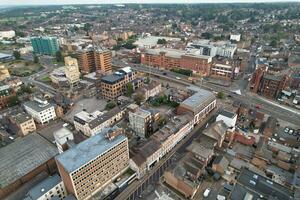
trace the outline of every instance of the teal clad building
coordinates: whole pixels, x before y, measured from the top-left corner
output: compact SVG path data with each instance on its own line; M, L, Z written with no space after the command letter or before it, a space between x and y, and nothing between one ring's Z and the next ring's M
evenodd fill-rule
M34 53L41 55L50 55L55 56L56 52L59 51L59 46L58 41L56 37L31 37L31 42L33 49Z

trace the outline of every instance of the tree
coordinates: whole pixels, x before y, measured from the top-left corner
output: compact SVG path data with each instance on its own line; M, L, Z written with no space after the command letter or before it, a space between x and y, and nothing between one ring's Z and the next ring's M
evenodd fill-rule
M217 94L217 98L222 99L226 98L225 97L225 94L222 92L218 92Z
M130 81L127 85L126 94L127 97L131 97L133 93L134 89L133 91L133 86L131 82Z
M157 44L166 44L167 42L164 38L162 39L158 39Z
M62 62L63 60L63 56L61 52L62 51L57 51L55 55L57 63L58 62Z
M9 99L8 104L9 107L14 106L19 104L19 100L18 96L14 95L15 96L11 96Z
M14 50L13 55L15 58L15 59L19 60L21 57L21 55L19 51L15 51Z
M272 47L276 48L278 44L276 40L272 40L270 44Z
M83 30L87 32L90 31L90 30L93 25L89 23L86 23L83 28Z
M116 103L113 101L111 101L106 104L106 109L110 110L116 106Z
M134 100L137 105L141 105L141 104L145 99L143 94L139 93L135 95L134 96Z

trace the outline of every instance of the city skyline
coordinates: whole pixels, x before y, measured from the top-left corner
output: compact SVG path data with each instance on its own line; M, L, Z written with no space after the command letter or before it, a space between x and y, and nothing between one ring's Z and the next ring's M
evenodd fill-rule
M149 4L153 3L154 4L174 3L174 1L168 0L115 0L109 0L111 1L106 0L102 1L96 0L87 0L89 1L79 0L74 1L72 0L54 0L50 2L46 0L32 0L24 2L25 1L19 0L5 0L0 3L0 5L4 6L9 5L59 5L80 4L126 4L130 3L139 4ZM192 3L190 4L197 3L270 3L277 2L275 3L282 2L300 2L297 0L257 0L253 1L249 0L176 0L176 3L181 4L181 3L185 4Z

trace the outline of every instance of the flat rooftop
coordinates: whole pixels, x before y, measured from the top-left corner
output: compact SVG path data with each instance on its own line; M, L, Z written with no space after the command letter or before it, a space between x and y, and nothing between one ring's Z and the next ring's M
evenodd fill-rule
M154 55L158 55L162 52L163 52L167 55L166 56L174 58L181 58L182 56L186 56L198 58L205 59L211 59L211 57L209 56L197 54L194 52L189 52L182 50L173 49L167 48L157 48L155 49L148 49L147 48L146 53Z
M28 101L24 103L24 106L26 106L36 111L36 112L40 112L45 110L49 108L54 106L54 104L52 103L42 104L36 101Z
M74 171L89 162L94 159L98 156L105 153L107 151L115 146L120 143L127 140L127 137L123 135L119 135L115 138L112 140L108 140L106 137L106 133L108 133L111 128L106 128L100 133L85 140L74 147L61 154L56 157L56 160L63 166L66 171L70 173Z
M59 150L55 146L39 135L34 133L19 139L7 146L0 149L0 187L2 188L14 182L35 169L57 155Z

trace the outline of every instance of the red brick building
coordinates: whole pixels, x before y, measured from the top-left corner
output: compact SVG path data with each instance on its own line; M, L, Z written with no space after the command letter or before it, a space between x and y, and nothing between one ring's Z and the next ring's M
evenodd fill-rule
M187 53L186 51L171 49L147 49L145 52L141 53L141 63L147 65L166 69L177 68L181 68L188 69L193 71L193 73L196 73L202 76L209 76L212 61L212 57L208 56L201 55L197 55L192 53Z

